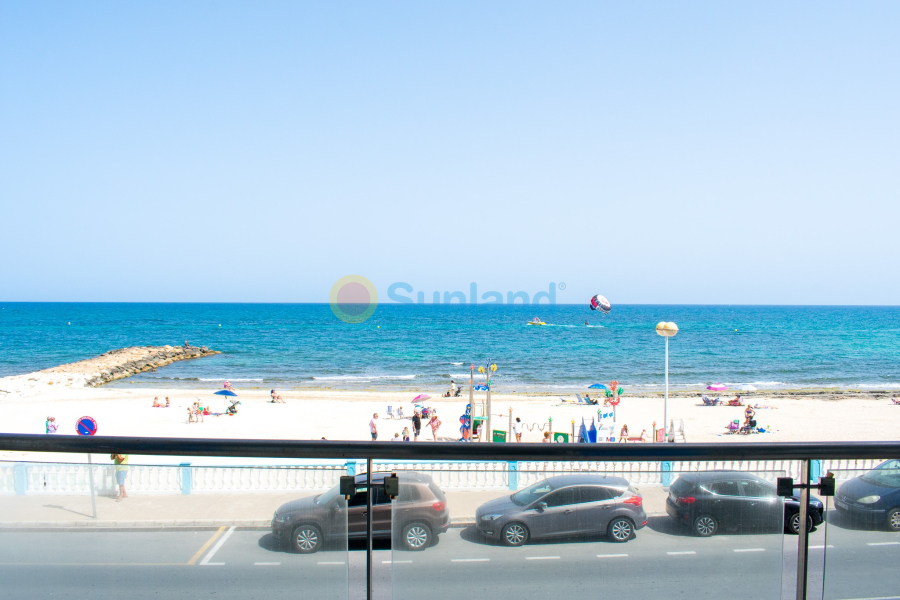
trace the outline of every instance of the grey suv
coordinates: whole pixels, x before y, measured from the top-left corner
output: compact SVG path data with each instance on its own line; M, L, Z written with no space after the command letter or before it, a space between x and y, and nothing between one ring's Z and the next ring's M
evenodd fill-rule
M479 533L493 539L499 539L506 545L519 546L533 539L604 533L614 542L626 542L634 536L634 532L646 525L647 519L642 504L642 497L624 478L592 474L573 474L547 478L512 495L487 502L476 510L476 528Z
M295 500L278 507L272 519L272 534L281 542L288 542L295 551L301 553L313 553L321 549L327 539L338 539L344 535L352 539L365 538L367 531L367 493L365 489L366 475L356 475L357 492L346 504L337 487L317 496ZM444 495L429 475L412 472L399 472L400 488L393 512L390 498L385 495L381 487L374 487L372 524L374 538L392 538L407 550L422 550L434 543L436 536L447 531L449 524L449 513ZM373 484L382 484L386 473L372 473Z

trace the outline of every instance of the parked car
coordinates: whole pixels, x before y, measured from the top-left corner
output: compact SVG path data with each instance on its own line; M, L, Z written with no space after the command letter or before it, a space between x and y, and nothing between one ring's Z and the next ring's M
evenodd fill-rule
M706 471L681 474L670 486L666 504L667 513L678 522L691 528L693 532L702 537L712 536L721 529L782 529L776 525L783 522L784 530L796 534L800 531L799 502L799 492L790 498L779 498L774 484L752 474L733 471ZM811 530L823 522L823 503L811 495L807 521L807 530Z
M367 494L365 487L366 474L356 476L357 492L350 500L345 502L337 487L317 496L298 499L282 505L275 511L272 522L273 535L300 553L312 553L320 550L326 541L346 535L351 539L366 538ZM392 512L391 501L380 486L374 488L372 524L374 538L391 538L393 529L395 541L408 550L422 550L434 543L436 536L447 531L450 520L445 496L429 475L412 472L399 472L400 492ZM372 473L372 483L381 484L388 473Z
M520 546L534 539L604 533L614 542L626 542L634 536L635 531L646 525L647 519L642 504L642 496L623 478L589 474L573 474L547 478L507 497L498 498L481 505L476 512L476 529L483 536L500 540L508 546Z
M850 479L840 486L835 496L834 504L839 514L846 516L853 520L862 521L872 525L882 526L893 531L900 531L900 460L893 459L884 462L865 474Z

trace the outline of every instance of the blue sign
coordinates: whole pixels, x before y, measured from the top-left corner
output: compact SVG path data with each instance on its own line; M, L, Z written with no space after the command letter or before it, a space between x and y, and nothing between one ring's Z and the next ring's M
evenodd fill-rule
M91 436L97 433L97 423L93 418L85 416L79 419L76 424L77 434L84 436Z

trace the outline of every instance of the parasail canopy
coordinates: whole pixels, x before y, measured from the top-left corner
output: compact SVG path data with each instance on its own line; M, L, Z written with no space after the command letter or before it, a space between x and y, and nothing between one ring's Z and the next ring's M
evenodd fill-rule
M596 295L591 298L590 302L590 306L592 310L596 310L600 311L604 314L608 314L611 310L611 304L604 296L600 295Z

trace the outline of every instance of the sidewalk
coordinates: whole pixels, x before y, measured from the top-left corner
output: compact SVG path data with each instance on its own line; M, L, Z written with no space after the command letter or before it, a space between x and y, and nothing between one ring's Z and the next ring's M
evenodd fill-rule
M90 496L54 496L46 495L0 496L0 529L71 528L154 528L235 526L242 527L269 527L274 512L281 504L312 494L297 493L255 494L132 495L120 502L109 496L95 497L97 518L93 518ZM484 490L480 491L445 491L453 525L462 526L473 524L477 507L491 499L509 495L509 490ZM640 487L647 516L665 514L665 491L658 485Z

